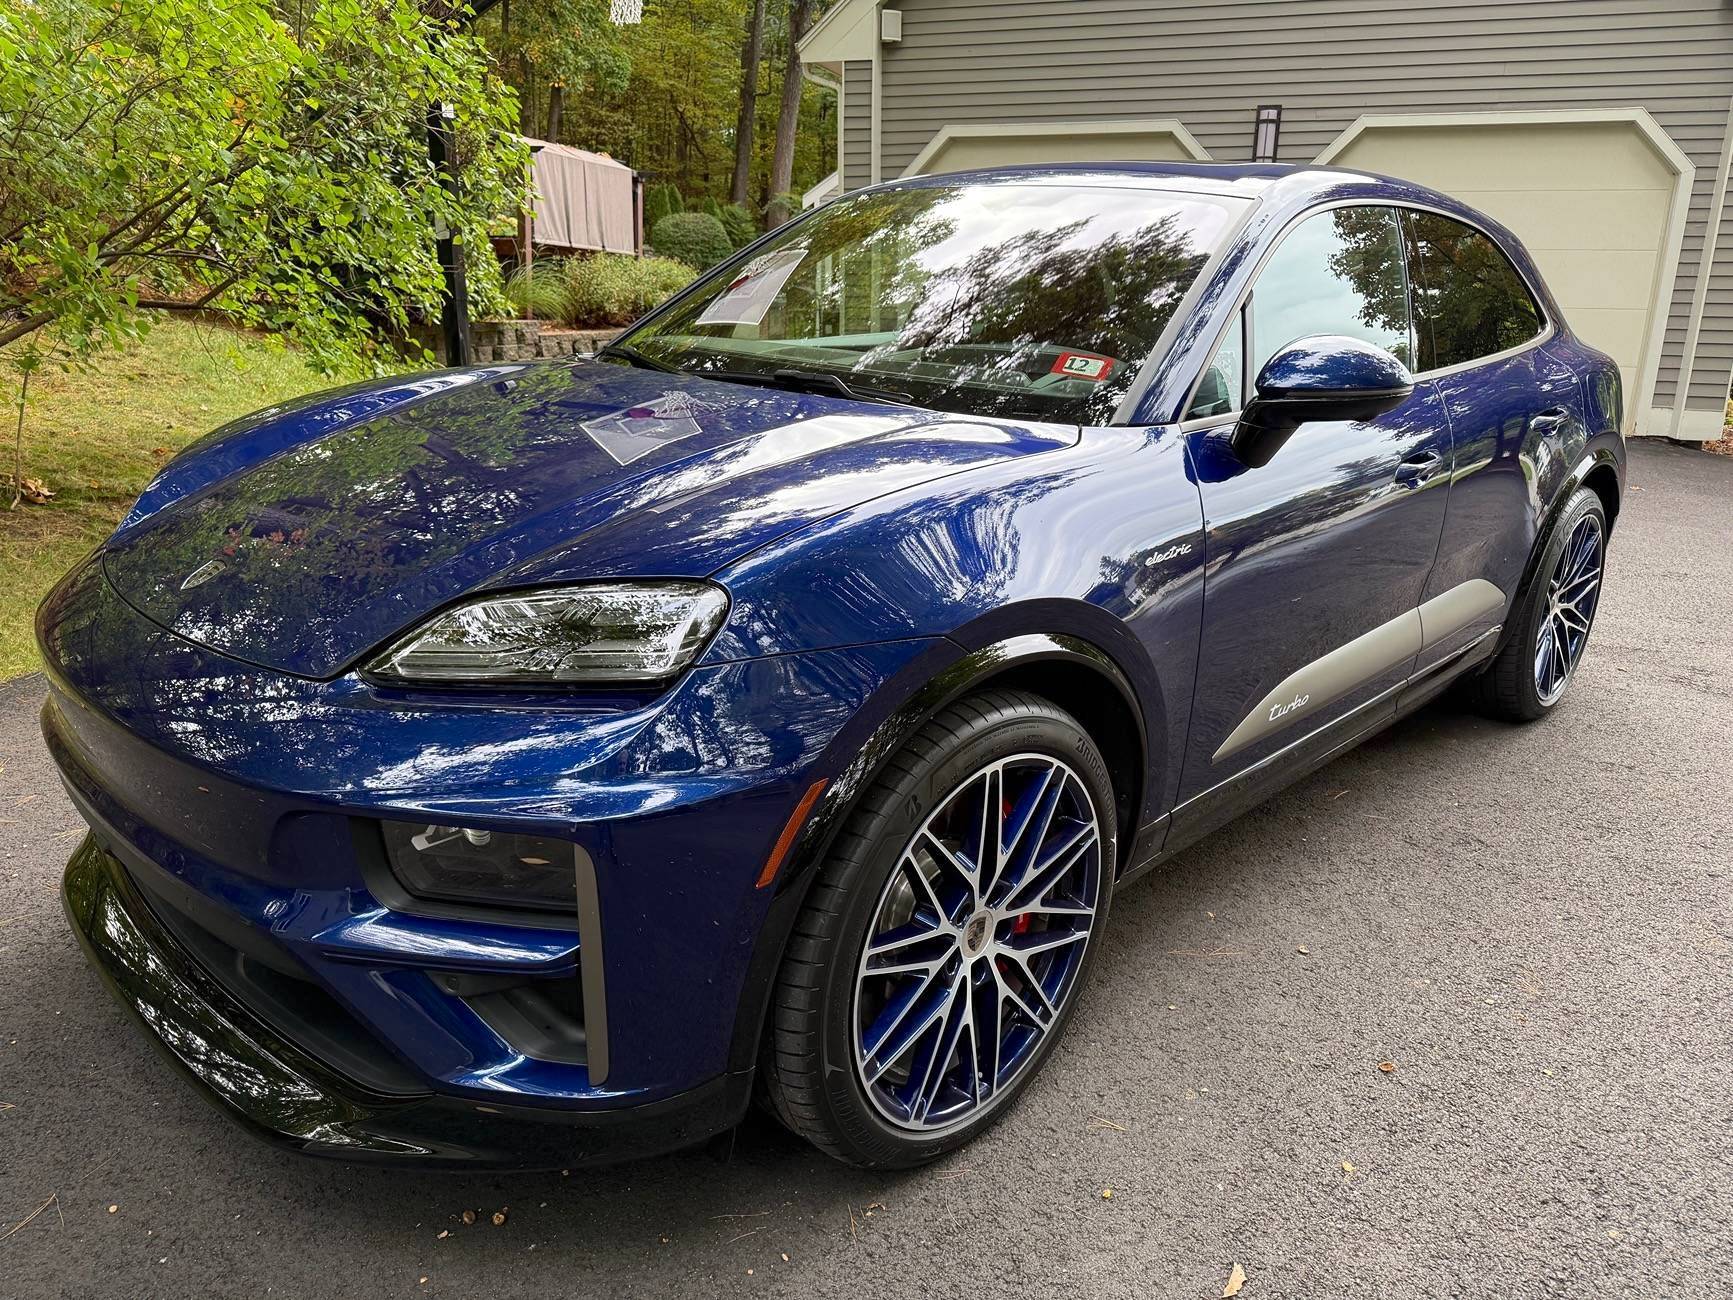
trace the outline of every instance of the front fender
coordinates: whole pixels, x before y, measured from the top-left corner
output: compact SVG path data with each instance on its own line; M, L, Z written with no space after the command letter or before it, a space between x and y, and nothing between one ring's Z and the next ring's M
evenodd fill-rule
M862 793L871 786L887 762L950 703L1021 670L1059 664L1092 674L1138 723L1139 738L1147 757L1149 747L1141 725L1148 711L1128 676L1107 652L1083 638L1061 634L1023 633L967 649L950 640L931 648L900 671L834 740L813 770L834 772L803 819L796 812L797 834L770 886L776 892L755 943L739 1004L730 1057L730 1070L748 1070L755 1063L774 983L795 921L827 855ZM1136 834L1121 835L1121 868L1136 851ZM1146 791L1153 786L1147 760L1142 773Z

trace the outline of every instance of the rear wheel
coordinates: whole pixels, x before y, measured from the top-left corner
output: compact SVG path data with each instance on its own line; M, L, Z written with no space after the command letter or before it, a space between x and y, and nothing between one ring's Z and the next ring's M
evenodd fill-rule
M1472 699L1484 712L1513 721L1529 721L1545 715L1563 698L1584 655L1599 601L1606 556L1607 522L1603 504L1593 491L1584 487L1573 495L1553 532L1517 619L1515 631L1485 672L1468 684Z
M934 719L889 763L845 828L798 920L776 988L761 1077L774 1110L789 1127L837 1158L868 1166L914 1165L962 1144L993 1122L1029 1082L1060 1038L1097 952L1110 898L1116 852L1114 795L1104 760L1077 721L1043 699L1019 692L995 691L966 699Z

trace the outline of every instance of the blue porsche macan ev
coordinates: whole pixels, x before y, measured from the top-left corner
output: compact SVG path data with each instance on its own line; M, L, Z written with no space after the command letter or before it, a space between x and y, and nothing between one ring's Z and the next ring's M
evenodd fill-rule
M1055 1050L1101 955L1114 890L1447 687L1512 721L1540 718L1566 693L1591 630L1625 470L1619 370L1576 337L1516 239L1442 194L1361 173L1266 166L1133 164L1012 169L912 179L853 193L772 232L588 359L471 367L361 385L256 414L200 440L160 472L110 539L58 585L39 611L47 742L91 831L66 869L65 906L93 963L158 1044L227 1112L296 1149L347 1158L555 1166L669 1150L734 1126L755 1096L826 1153L867 1166L912 1165L965 1142L1003 1114Z

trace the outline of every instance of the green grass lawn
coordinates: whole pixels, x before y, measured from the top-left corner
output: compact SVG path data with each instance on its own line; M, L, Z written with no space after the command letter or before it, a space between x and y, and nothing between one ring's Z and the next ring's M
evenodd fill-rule
M23 440L25 477L40 479L56 494L48 505L23 504L9 513L17 380L5 389L4 417L0 421L0 574L0 681L39 667L30 623L36 606L55 580L113 529L144 485L177 449L230 419L307 391L335 385L344 378L321 375L294 352L264 337L199 320L160 319L145 340L124 352L102 356L92 369L73 372L43 371L32 378Z

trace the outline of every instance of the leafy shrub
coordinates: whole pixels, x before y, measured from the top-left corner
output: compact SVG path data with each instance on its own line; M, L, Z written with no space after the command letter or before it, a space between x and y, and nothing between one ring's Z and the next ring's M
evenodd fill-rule
M590 257L570 259L565 266L565 320L579 326L617 326L631 323L690 282L695 273L689 265L664 257L637 258L627 254L599 253Z
M644 219L647 227L652 228L665 217L684 211L684 201L677 187L671 183L658 183L646 187L644 203Z
M429 227L442 223L469 247L484 249L492 214L518 206L528 152L510 133L517 113L478 34L454 31L420 0L285 6L275 0L6 0L0 8L0 345L10 362L16 343L76 360L142 333L141 297L225 310L243 323L285 332L325 368L393 364L377 348L379 326L402 333L417 313L438 311L443 283ZM427 104L451 104L464 162L462 187L437 185L426 141ZM470 287L480 311L500 305L496 259L475 256Z
M504 286L505 297L516 315L546 320L559 320L567 314L567 288L566 269L561 259L540 259L525 267L521 266L511 273Z
M734 250L721 221L707 212L675 213L660 219L652 228L650 242L658 255L680 261L700 270L706 269L727 258Z
M719 215L725 230L734 249L738 250L758 237L759 231L756 219L747 207L736 204L728 204L721 208Z

